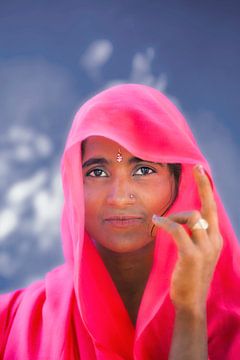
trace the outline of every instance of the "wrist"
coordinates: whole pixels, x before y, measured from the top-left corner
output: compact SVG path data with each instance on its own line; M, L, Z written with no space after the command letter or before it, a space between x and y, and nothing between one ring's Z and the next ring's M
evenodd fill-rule
M182 306L175 306L175 313L176 317L181 318L183 318L191 320L205 320L206 318L206 305L204 304L205 305L200 305Z

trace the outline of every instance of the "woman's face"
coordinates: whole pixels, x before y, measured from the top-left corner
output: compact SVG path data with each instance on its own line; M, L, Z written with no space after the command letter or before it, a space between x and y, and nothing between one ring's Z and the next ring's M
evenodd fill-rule
M116 252L131 252L140 249L153 240L151 233L152 225L152 215L157 214L161 215L168 207L172 201L174 192L174 178L166 164L160 164L142 160L136 157L128 151L113 141L99 136L92 136L87 139L84 144L84 152L82 161L83 165L83 178L85 202L85 223L86 229L90 236L99 245ZM122 161L117 161L117 156L119 149L122 156Z

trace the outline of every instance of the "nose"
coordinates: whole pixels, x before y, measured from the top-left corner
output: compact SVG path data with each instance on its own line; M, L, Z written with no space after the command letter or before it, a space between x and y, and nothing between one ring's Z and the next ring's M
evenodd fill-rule
M124 180L121 178L117 178L112 182L107 195L107 201L108 205L119 207L125 207L125 206L133 204L135 201L135 196L132 188L128 181Z

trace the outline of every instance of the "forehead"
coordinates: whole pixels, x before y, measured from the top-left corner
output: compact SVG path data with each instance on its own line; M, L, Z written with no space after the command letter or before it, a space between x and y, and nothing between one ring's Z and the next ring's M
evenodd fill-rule
M127 156L133 156L128 150L124 148L116 142L110 139L100 136L92 136L87 138L84 142L84 152L83 157L89 156L102 155L108 155L108 157L115 156L118 152L119 150Z

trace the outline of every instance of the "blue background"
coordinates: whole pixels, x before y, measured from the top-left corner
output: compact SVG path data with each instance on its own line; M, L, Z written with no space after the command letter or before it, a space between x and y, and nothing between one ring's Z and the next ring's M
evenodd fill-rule
M185 0L161 1L141 0L127 1L83 0L75 1L23 1L1 1L0 6L0 156L0 290L4 291L23 286L43 276L45 272L62 262L62 255L59 225L62 200L59 163L64 144L74 113L82 102L101 89L119 82L138 82L153 86L165 92L180 108L188 120L204 153L211 164L217 186L238 236L240 237L239 205L240 143L239 99L240 89L240 4L236 1L189 1Z

